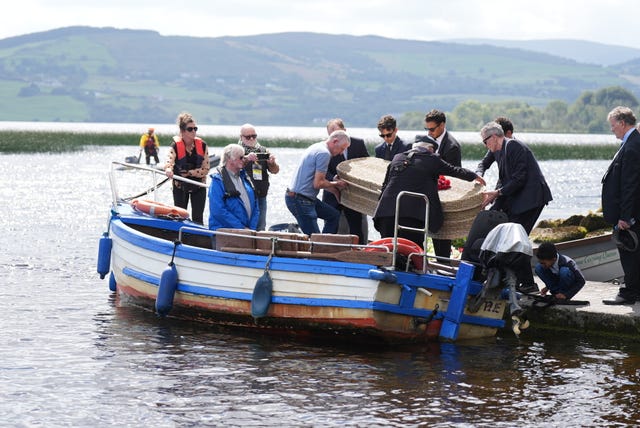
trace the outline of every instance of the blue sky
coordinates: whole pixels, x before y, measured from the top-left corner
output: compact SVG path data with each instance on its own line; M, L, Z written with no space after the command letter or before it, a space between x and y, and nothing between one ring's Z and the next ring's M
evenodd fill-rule
M0 19L0 39L20 35L74 25L155 30L164 35L177 35L207 37L249 35L293 31L305 31L334 34L375 35L392 38L420 40L442 40L458 38L484 38L518 40L557 39L577 39L640 48L640 3L632 0L536 0L448 0L435 2L427 0L330 0L318 1L296 0L192 0L185 2L173 0L22 0L17 2L4 2Z

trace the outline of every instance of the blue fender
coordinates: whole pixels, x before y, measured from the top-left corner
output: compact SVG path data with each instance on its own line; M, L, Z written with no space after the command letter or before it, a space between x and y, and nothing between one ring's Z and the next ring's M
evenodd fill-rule
M116 292L117 288L117 283L114 275L112 271L110 274L109 281L109 287L110 291L115 292Z
M172 309L174 297L178 282L178 276L175 264L172 261L164 270L161 276L155 304L155 308L158 315L162 317L166 316L170 311Z
M264 273L257 281L252 295L251 308L251 313L254 318L258 318L266 316L268 312L272 297L273 285L269 272L266 269Z
M104 232L99 242L99 247L97 263L97 271L100 275L100 279L104 279L109 272L110 268L110 259L112 247L112 239L108 236L108 232Z

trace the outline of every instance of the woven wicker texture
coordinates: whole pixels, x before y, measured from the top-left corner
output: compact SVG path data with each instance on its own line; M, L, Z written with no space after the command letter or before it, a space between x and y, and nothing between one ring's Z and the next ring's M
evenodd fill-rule
M374 215L387 167L389 162L378 158L370 157L348 160L340 163L337 168L340 177L349 183L349 187L341 192L341 203L350 208L370 216ZM469 182L452 177L448 177L451 182L451 189L439 191L439 194L443 209L444 223L439 232L429 236L439 239L453 239L466 237L473 221L481 208L483 187L473 182Z

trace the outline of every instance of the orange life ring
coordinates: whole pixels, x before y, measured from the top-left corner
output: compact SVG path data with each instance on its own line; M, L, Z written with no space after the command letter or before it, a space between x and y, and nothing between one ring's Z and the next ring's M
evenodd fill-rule
M417 244L407 239L398 237L397 239L398 247L397 252L406 257L413 253L424 253L423 249ZM393 237L388 237L370 243L371 246L384 246L390 250L388 251L393 251ZM423 257L417 255L413 255L411 260L416 269L421 271L424 265L423 261L424 261ZM371 248L365 248L365 251L383 251L379 248L369 247Z
M170 205L164 204L160 202L150 200L138 199L134 199L131 204L136 210L155 216L166 216L175 217L183 219L187 219L189 215L186 209Z

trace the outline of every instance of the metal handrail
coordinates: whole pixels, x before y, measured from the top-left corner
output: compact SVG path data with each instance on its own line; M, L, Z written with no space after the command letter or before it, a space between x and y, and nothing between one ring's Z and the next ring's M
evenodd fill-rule
M122 200L118 194L118 190L115 176L115 172L122 169L118 167L124 167L128 169L144 171L152 174L153 185L144 193L153 192L153 199L156 200L156 191L160 185L164 184L166 180L158 183L158 176L166 177L165 171L141 165L117 161L111 161L111 168L109 174L109 179L112 195L112 201L114 208ZM196 186L207 188L210 184L185 178L175 174L172 179L195 185Z
M406 191L400 191L396 198L395 218L394 227L393 248L392 257L392 266L396 267L396 262L398 233L400 229L418 232L422 232L424 236L423 243L423 252L420 257L423 257L423 270L425 270L427 265L427 258L426 251L427 247L428 229L429 201L427 196L421 193ZM423 229L405 226L399 224L400 204L400 200L405 196L423 199L425 203L425 211L424 227ZM405 269L408 270L409 263L408 261Z

